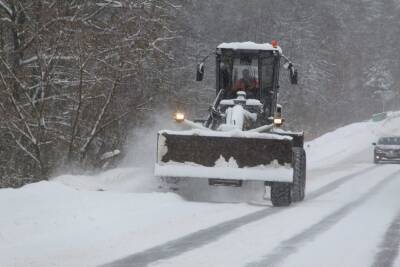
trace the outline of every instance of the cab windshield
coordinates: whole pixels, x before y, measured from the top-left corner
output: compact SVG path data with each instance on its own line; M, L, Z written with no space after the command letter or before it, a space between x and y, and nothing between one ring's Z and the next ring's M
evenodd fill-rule
M258 86L258 58L235 58L233 62L233 85L235 90L247 90L256 89Z
M220 69L220 86L226 90L226 98L235 98L237 91L245 91L248 98L254 98L259 99L271 92L273 85L273 57L271 56L259 59L258 55L248 56L227 56L221 58Z

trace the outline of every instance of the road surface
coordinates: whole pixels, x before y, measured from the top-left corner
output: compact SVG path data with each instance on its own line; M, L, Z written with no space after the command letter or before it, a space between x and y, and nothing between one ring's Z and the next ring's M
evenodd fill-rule
M307 196L305 201L285 208L263 207L258 210L242 216L234 218L132 254L103 266L308 266L400 266L398 257L400 242L400 165L388 164L375 165L371 163L371 151L367 150L333 166L312 170L308 174Z

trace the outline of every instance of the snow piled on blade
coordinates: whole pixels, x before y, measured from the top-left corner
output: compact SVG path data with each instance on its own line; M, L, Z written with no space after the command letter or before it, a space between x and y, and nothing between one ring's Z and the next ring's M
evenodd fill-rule
M221 155L220 157L215 163L215 167L223 167L238 168L238 165L235 159L231 157L227 162Z
M222 43L216 48L223 49L243 50L276 50L282 53L282 51L280 47L274 48L271 44L267 43L264 43L260 44L249 41L245 42L238 42L226 43Z
M277 134L269 133L261 133L250 131L243 131L235 129L231 129L227 131L215 131L196 129L180 131L163 130L158 133L163 134L163 133L171 135L183 135L187 136L192 135L197 136L220 137L229 137L252 138L267 139L286 140L290 140L294 139L290 136L286 136Z

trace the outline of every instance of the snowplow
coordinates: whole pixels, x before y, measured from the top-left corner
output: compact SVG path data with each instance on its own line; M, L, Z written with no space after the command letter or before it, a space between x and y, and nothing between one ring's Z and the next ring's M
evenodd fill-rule
M158 131L157 156L155 167L155 175L160 178L164 187L177 192L186 198L196 200L201 195L201 200L214 201L216 196L221 194L221 188L229 188L239 200L256 200L270 199L274 206L288 206L293 202L302 201L305 196L306 174L306 155L303 147L304 133L283 130L282 106L278 104L279 82L279 74L281 67L288 70L291 84L297 84L297 72L289 59L285 57L276 42L261 44L250 42L243 43L221 43L216 50L216 97L209 109L207 119L195 122L185 118L185 114L180 112L175 114L175 121L188 129L178 131L164 130ZM197 65L196 81L202 81L204 74L204 61Z

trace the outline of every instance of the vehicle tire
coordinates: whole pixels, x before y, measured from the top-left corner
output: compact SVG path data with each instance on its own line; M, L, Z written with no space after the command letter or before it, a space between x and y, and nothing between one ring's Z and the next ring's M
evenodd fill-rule
M291 184L287 183L276 183L278 182L271 184L271 199L273 206L278 207L289 206L291 203L291 191L292 187Z
M297 147L293 148L293 173L292 196L292 202L296 202L304 200L305 196L306 178L306 154L304 149L300 147Z

